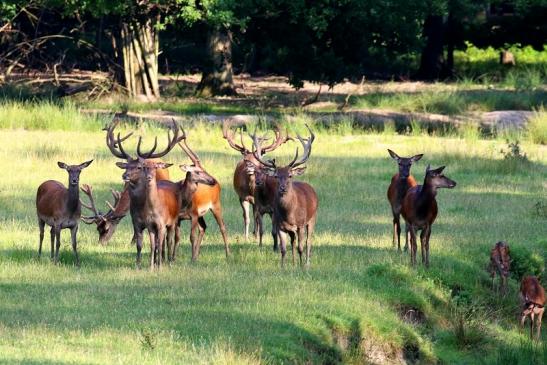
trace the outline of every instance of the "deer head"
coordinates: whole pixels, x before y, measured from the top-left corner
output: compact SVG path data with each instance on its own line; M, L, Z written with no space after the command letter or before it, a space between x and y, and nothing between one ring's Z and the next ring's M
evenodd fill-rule
M442 173L446 166L442 166L436 169L431 169L429 164L426 169L426 170L425 182L424 185L427 184L435 189L440 188L453 188L456 186L456 182L447 177Z
M390 156L398 163L399 171L399 179L407 179L410 175L411 165L419 160L423 157L423 154L419 154L411 157L401 157L397 155L393 150L388 149Z

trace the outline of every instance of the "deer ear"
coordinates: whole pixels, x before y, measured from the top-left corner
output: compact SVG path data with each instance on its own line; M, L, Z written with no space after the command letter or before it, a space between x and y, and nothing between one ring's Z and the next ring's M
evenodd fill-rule
M304 167L298 167L291 170L291 171L294 176L298 176L302 175L305 171L306 170L306 166L302 166Z
M68 166L63 162L58 161L57 163L59 167L63 169L67 169Z
M444 170L446 166L442 166L434 170L435 172L440 174Z
M94 160L91 160L87 161L79 165L78 167L81 169L88 167L93 161Z
M116 166L120 168L121 169L126 169L128 164L123 162L116 162Z
M423 156L423 154L419 154L417 155L416 155L411 158L412 160L412 162L416 162L420 160Z
M272 168L267 167L263 167L261 171L268 176L273 177L277 176L276 175L276 170Z
M393 151L389 149L388 150L388 151L390 155L394 160L399 161L400 157Z

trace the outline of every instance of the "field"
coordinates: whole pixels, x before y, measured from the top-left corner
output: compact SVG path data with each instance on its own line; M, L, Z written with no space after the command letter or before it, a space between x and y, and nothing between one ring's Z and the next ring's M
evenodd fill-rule
M62 232L61 264L55 267L49 260L49 241L46 233L45 256L37 258L38 234L34 204L36 188L42 180L55 179L66 183L66 172L56 167L56 160L77 164L93 157L94 163L82 173L81 182L92 184L102 208L111 188L121 189L121 172L104 144L101 120L77 131L3 129L0 135L0 157L3 173L0 182L0 364L208 363L220 364L291 363L505 363L518 364L545 363L547 348L533 343L517 329L517 281L511 278L509 294L504 298L491 290L487 266L490 247L502 238L514 249L540 261L546 259L547 235L544 212L547 193L547 148L524 139L521 146L529 161L505 157L499 150L508 148L504 139L479 139L476 134L438 136L364 132L345 128L327 130L317 127L317 136L306 174L301 178L316 187L320 202L311 268L306 270L290 265L281 269L279 254L272 252L269 234L264 247L244 241L241 211L231 184L233 169L240 156L223 141L219 126L198 124L189 129L189 141L208 169L223 185L222 202L233 255L226 261L219 231L210 215L199 263L189 263L188 223L183 223L183 238L177 263L158 272L135 269L135 249L131 244L130 218L126 218L107 247L98 245L95 229L82 223L79 234L80 269L75 268L67 230ZM385 191L397 164L388 157L387 147L404 156L424 152L424 158L413 166L413 174L421 181L428 163L435 167L446 164L445 174L459 183L455 189L439 191L440 212L431 237L431 269L409 267L409 255L397 253L391 242L391 219ZM139 131L148 137L164 134L162 130L141 123ZM286 162L294 152L294 143L274 153ZM186 159L176 150L165 159L178 164ZM182 179L182 172L170 168L173 180Z

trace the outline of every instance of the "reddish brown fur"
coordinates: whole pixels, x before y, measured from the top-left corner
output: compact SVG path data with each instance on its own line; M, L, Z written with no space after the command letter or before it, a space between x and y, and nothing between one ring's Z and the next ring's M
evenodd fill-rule
M509 274L510 267L510 263L509 246L504 242L499 241L495 245L491 251L489 270L492 278L492 287L494 290L494 280L497 271L501 279L501 288L503 293L505 293L507 288L507 281Z
M416 262L417 241L416 236L417 231L421 230L420 238L421 244L422 262L427 268L429 265L429 241L431 232L431 228L436 218L438 211L436 196L438 188L453 188L457 184L442 174L444 166L434 170L430 170L429 165L426 170L426 176L424 180L424 185L418 185L409 189L403 200L401 212L406 222L406 229L410 235L411 251L411 262L414 266Z
M391 182L388 188L387 195L388 200L391 206L394 219L393 224L394 222L393 245L397 241L398 250L401 251L400 242L400 234L401 230L400 225L400 217L403 199L409 189L418 185L417 183L412 175L411 175L404 181L399 178L399 173L392 176ZM405 251L408 247L408 238L405 234Z
M537 316L537 325L536 339L539 340L540 338L542 317L545 309L545 291L535 276L527 276L522 279L519 296L523 305L523 309L521 315L521 327L523 327L527 316L530 316L530 337L533 338L533 326L536 321L535 316Z

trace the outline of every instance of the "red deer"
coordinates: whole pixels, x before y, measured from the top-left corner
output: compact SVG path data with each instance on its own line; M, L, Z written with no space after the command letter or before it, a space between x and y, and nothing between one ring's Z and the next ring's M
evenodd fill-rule
M184 139L182 144L178 144L192 161L192 165L181 165L180 168L187 172L185 180L179 182L181 199L181 204L179 216L180 220L191 220L190 240L192 248L192 261L198 260L201 243L206 229L206 225L203 216L209 211L211 211L219 227L224 243L226 258L230 253L227 237L227 233L222 215L221 199L221 187L217 180L207 173L203 167L199 158L187 145L186 139ZM196 229L200 230L196 238Z
M68 165L62 162L58 162L59 167L66 170L69 174L68 185L68 189L60 182L53 180L49 180L44 182L38 187L36 199L36 204L39 228L40 233L38 254L41 256L45 224L51 227L50 233L51 241L51 258L56 264L59 259L60 237L61 230L65 228L69 228L71 232L71 236L72 246L77 267L80 263L77 251L77 234L81 211L81 206L79 198L79 179L81 171L92 163L93 159L78 165ZM56 238L56 245L54 253L54 242Z
M398 173L393 176L387 191L387 197L391 206L393 217L393 246L397 245L399 253L401 251L400 238L401 231L400 218L401 208L403 199L409 189L417 185L417 184L414 178L410 173L411 165L422 158L423 154L419 154L412 157L401 157L391 150L389 148L388 151L391 156L398 164ZM405 238L405 252L408 248L408 235Z
M501 280L501 288L503 293L505 293L507 288L507 281L509 274L510 266L510 262L509 247L506 242L500 241L495 244L491 251L489 270L491 275L492 281L492 289L494 289L494 279L496 275L496 271L499 275Z
M280 246L282 267L285 259L287 236L289 236L291 241L294 265L295 251L295 239L298 235L298 249L301 266L302 259L304 235L306 232L306 266L310 265L312 240L317 215L318 197L312 186L304 182L293 181L293 177L303 174L306 167L302 165L308 160L315 136L307 125L311 138L304 139L298 135L297 137L303 146L304 150L302 159L298 160L298 148L294 158L287 166L277 167L274 160L264 161L257 151L261 150L259 141L255 138L254 142L255 150L255 157L262 166L262 170L268 175L276 178L278 184L275 197L274 210L274 220Z
M540 284L538 280L535 276L527 276L522 279L519 296L523 305L523 309L521 313L521 328L523 328L527 316L530 316L530 337L533 338L533 330L534 322L537 321L537 325L536 339L539 340L540 338L542 317L545 309L545 293L544 289ZM537 314L537 320L534 318Z
M126 216L129 211L130 201L128 184L125 184L122 193L111 189L114 200L113 204L107 201L106 203L110 209L104 214L98 211L95 206L92 195L91 187L84 185L81 190L88 196L92 204L93 205L81 204L86 208L92 211L93 215L91 216L82 216L81 220L88 224L95 224L99 235L99 244L106 245L113 235L120 221ZM156 181L169 180L169 173L168 169L158 169L156 173ZM158 162L162 162L161 159L151 159L151 161Z
M254 211L254 200L255 178L254 174L248 174L246 170L246 161L257 163L252 151L248 150L243 143L243 137L241 133L241 144L234 143L234 135L229 132L228 126L225 122L223 126L223 136L228 142L231 147L242 154L243 158L237 164L234 172L233 183L234 188L239 198L240 204L243 210L244 228L245 239L248 240L250 217L250 207L253 206L253 216L255 216ZM275 130L276 138L271 144L262 148L263 153L271 152L288 140L288 136L282 137L278 127ZM258 233L255 221L254 234L257 235Z
M431 231L431 227L436 218L438 210L436 199L437 188L455 188L456 182L443 175L444 166L431 170L429 164L426 169L426 173L423 185L418 185L409 189L403 200L401 212L406 222L406 230L410 233L411 253L411 261L412 265L416 265L416 250L417 252L416 231L421 230L420 239L421 243L422 263L429 268L429 242Z
M264 173L260 167L260 165L248 160L245 160L246 166L246 170L249 175L254 175L255 179L254 199L255 207L254 212L255 226L257 227L259 238L259 246L262 246L264 230L263 219L264 214L269 214L272 220L272 227L273 247L274 251L278 251L277 235L274 220L274 215L275 197L278 186L277 179ZM262 151L260 149L255 151L258 156L262 159ZM250 137L254 139L254 135Z
M145 153L141 152L141 146L142 138L139 138L137 146L137 159L133 158L124 151L122 142L129 137L131 133L121 139L119 132L115 141L113 132L117 123L113 123L107 129L106 141L111 153L115 156L126 160L126 162L119 162L115 164L124 170L123 179L129 185L130 209L134 231L134 237L137 247L137 266L140 266L143 235L144 228L148 230L151 250L150 263L151 270L156 265L160 268L164 240L167 232L167 239L168 247L175 244L171 241L176 239L176 230L178 226L178 214L180 206L177 184L167 181L156 182L156 169L163 169L172 165L161 162L147 161L151 159L165 156L176 144L186 136L179 136L179 128L175 125L169 129L167 147L161 152L154 153L157 146L157 136L151 150ZM174 135L171 137L171 129L174 129Z

